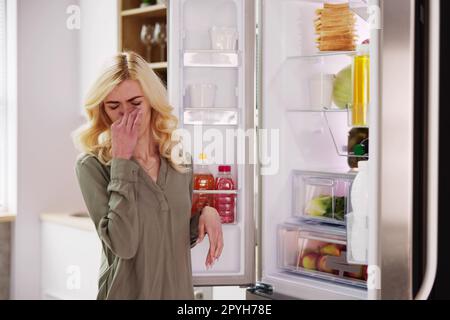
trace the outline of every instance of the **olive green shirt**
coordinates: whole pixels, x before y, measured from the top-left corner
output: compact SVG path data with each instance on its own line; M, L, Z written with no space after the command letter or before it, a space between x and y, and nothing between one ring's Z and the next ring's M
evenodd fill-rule
M194 246L198 235L198 214L191 218L192 181L192 170L187 173L180 173L173 169L167 160L162 157L159 173L156 184L133 157L131 160L113 159L111 165L105 166L93 155L83 154L77 159L76 172L84 200L102 243L102 262L100 271L98 299L193 299L193 290L190 248Z

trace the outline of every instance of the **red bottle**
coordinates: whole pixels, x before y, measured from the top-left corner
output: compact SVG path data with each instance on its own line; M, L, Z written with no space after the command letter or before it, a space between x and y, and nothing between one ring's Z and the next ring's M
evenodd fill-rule
M221 218L222 223L226 224L235 222L235 204L236 194L216 194L214 200L214 207L218 212ZM219 191L224 190L228 191L235 190L235 185L233 179L231 175L231 166L222 165L224 166L219 166L219 173L216 179L215 189Z
M199 157L202 162L198 169L193 176L193 189L198 191L199 190L215 190L215 183L214 176L210 172L207 165L203 162L206 160L206 155L202 154ZM200 211L206 206L213 207L213 195L200 193L194 193L192 201L191 215L193 215Z

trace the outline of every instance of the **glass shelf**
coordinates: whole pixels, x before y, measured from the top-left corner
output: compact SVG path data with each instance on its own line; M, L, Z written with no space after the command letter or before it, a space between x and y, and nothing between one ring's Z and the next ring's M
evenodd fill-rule
M334 109L336 108L330 109L324 108L304 107L301 107L297 108L289 108L288 107L287 112L292 113L297 113L295 112L304 113L346 113L348 112L347 109Z
M234 126L238 125L239 115L239 109L235 108L184 108L184 125L213 125Z
M351 57L356 55L356 51L325 51L321 52L318 52L309 54L293 56L288 57L288 60L297 59L314 59L319 58L334 57L347 56Z
M239 56L238 52L234 51L203 50L190 50L184 52L183 61L185 67L201 67L224 68L236 68L240 66L239 60Z

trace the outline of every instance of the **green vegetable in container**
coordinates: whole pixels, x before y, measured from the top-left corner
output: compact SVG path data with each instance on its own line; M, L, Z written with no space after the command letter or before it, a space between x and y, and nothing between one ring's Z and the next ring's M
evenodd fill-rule
M330 196L321 195L321 196L313 198L308 204L306 208L306 214L316 217L322 217L332 212L332 197Z
M320 196L313 198L308 204L305 210L306 214L313 217L320 217L344 221L345 217L346 205L346 197L335 197L324 195L320 195ZM333 210L333 200L334 202L334 213Z
M333 99L334 103L338 108L343 109L352 104L352 65L350 65L344 69L337 74L334 81L333 92Z

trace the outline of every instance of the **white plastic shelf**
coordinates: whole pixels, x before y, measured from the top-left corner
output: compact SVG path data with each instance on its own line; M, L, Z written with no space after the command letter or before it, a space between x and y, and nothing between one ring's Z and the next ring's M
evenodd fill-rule
M239 124L239 110L236 108L185 108L184 111L184 125L212 125L231 126L235 126Z
M240 66L239 60L239 56L238 52L234 51L228 51L206 50L190 50L184 52L183 59L183 63L185 67L200 67L223 68L236 68Z
M238 190L193 190L193 193L196 194L218 194L216 195L229 194L236 195L238 194Z

